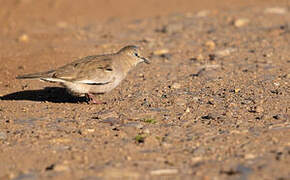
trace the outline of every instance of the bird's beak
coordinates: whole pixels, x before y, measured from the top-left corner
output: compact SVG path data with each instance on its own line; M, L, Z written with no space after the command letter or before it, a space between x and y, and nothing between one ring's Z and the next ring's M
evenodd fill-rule
M143 57L140 58L147 64L150 64L150 61L147 59Z

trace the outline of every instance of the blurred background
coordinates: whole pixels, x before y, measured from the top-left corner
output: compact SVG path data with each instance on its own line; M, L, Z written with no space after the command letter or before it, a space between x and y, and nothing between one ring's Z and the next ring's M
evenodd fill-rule
M175 13L182 13L193 12L205 9L209 10L239 8L246 8L250 6L262 6L266 5L268 6L280 4L285 6L290 0L201 0L134 0L84 0L80 1L62 0L40 0L42 1L34 0L1 0L0 14L1 22L12 21L16 23L24 23L27 21L35 21L39 20L52 22L58 20L73 21L77 21L77 23L81 23L85 21L103 21L109 18L131 19L135 19Z

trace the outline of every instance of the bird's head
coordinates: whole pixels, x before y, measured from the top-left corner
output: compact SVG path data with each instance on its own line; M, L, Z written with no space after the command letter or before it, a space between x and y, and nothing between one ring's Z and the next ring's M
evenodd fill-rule
M128 46L126 46L121 49L118 53L122 54L129 57L130 59L134 61L134 64L137 64L141 62L145 62L146 64L150 64L150 61L144 57L143 57L139 47L132 45Z

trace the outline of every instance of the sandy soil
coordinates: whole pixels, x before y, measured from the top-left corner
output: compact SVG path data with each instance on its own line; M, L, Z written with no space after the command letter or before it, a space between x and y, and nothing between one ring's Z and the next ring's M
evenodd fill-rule
M155 0L92 1L11 0L1 1L0 14L0 98L0 179L30 180L35 179L81 179L85 180L116 179L290 179L290 122L289 118L290 96L290 5L288 0L223 0L217 1L209 0L199 1L181 0ZM145 54L153 62L149 65L142 64L135 68L121 84L111 92L98 97L107 104L99 105L88 105L84 99L72 97L56 84L43 83L36 80L15 80L16 75L53 69L83 56L104 53L111 53L128 44L133 44L143 47Z

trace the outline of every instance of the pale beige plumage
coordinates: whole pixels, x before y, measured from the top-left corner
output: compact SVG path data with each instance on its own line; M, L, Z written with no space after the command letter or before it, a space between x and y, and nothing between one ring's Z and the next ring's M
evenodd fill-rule
M67 89L70 94L77 96L87 96L90 98L90 102L95 103L97 102L94 97L94 94L105 93L115 88L126 76L129 71L136 65L141 62L149 63L149 61L141 55L139 48L135 46L126 46L120 50L116 53L111 54L99 55L88 56L77 60L73 62L63 66L57 69L45 72L24 75L16 77L19 79L39 79L44 81L53 82L58 82Z

